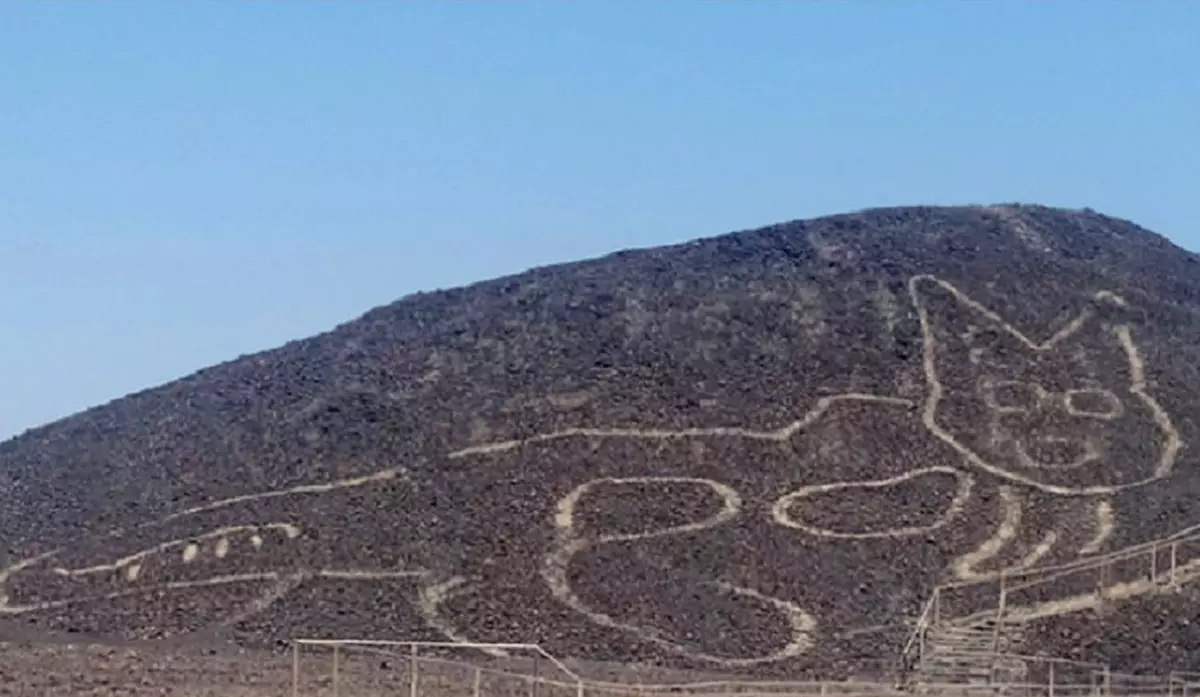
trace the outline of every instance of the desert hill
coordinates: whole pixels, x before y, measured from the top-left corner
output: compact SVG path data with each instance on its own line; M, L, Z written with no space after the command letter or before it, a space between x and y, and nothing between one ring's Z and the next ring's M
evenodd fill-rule
M1200 479L1192 450L1200 417L1200 265L1197 257L1130 223L1093 212L1012 205L878 209L784 224L661 248L631 251L400 300L315 337L235 360L40 428L0 445L1 626L19 632L69 632L126 639L223 638L263 646L301 636L539 643L558 655L748 672L836 677L893 663L935 586L969 582L951 610L964 617L989 611L999 577L1082 563L1200 526ZM1121 589L1109 605L1088 600L1095 584L1079 575L1010 601L1030 619L1018 651L1066 655L1082 646L1125 671L1200 667L1187 646L1196 630L1170 619L1200 607L1188 584L1200 563L1200 544L1172 547L1171 591L1161 592L1162 553L1141 586L1141 566L1099 581Z

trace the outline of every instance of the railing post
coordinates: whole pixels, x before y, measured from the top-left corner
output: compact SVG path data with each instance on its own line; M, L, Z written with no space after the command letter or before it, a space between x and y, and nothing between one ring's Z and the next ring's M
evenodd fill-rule
M339 697L340 690L339 687L339 674L340 652L340 645L334 643L333 648L332 682L332 691L333 697Z
M917 657L912 666L907 667L911 670L916 668L925 657L927 649L927 641L928 625L922 625L918 627L919 634L918 639L918 652Z
M472 697L480 697L481 693L481 685L482 669L477 667L474 670L473 680Z
M417 697L418 693L418 645L414 642L411 646L410 659L410 697Z
M1176 572L1177 566L1177 551L1178 543L1172 543L1170 546L1170 569L1169 573L1170 583L1171 587L1177 587L1177 582Z
M300 662L299 649L300 645L298 641L293 640L292 673L292 697L299 697L299 684Z
M1151 561L1150 566L1150 581L1154 586L1158 586L1157 559L1157 541L1151 543L1150 552Z
M994 653L1000 653L1000 644L1001 628L1006 613L1007 593L1007 575L1003 570L1000 575L1000 588L997 612L994 623L992 648Z
M1055 697L1055 664L1051 661L1049 664L1048 689L1048 697Z
M935 588L933 593L932 624L936 626L940 621L941 588Z

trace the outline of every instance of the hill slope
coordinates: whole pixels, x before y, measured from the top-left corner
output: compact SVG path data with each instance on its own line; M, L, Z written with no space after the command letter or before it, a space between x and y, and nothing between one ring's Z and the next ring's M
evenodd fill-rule
M1200 479L1187 444L1197 436L1200 341L1200 266L1196 257L1133 224L1097 214L1028 206L880 209L816 219L542 269L464 288L410 296L324 334L219 366L41 428L0 445L0 533L10 549L0 580L0 619L13 627L149 639L221 632L247 643L268 643L300 635L538 642L554 653L601 660L649 660L704 668L834 676L892 661L932 588L945 582L994 579L999 572L1064 564L1167 536L1200 523ZM1101 654L1112 632L1083 609L1041 628L1029 650L1060 652L1084 631ZM1152 670L1169 651L1121 653L1128 632L1112 640L1118 667ZM1139 592L1123 602L1139 618L1167 600ZM1065 585L1037 603L1068 599L1081 591Z

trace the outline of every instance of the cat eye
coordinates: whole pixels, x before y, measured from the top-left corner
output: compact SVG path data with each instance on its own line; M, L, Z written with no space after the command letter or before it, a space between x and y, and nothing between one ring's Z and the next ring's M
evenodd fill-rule
M1123 405L1120 399L1112 391L1096 388L1085 388L1065 391L1064 396L1067 412L1075 416L1094 418L1109 420L1120 417L1124 412Z
M1001 413L1025 413L1036 410L1046 396L1045 390L1037 383L1017 381L997 381L985 380L980 385L981 390L984 401L994 410Z

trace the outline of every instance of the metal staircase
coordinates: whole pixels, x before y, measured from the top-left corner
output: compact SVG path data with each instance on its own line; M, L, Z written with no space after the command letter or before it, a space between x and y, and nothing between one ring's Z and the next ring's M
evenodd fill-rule
M968 626L940 625L929 627L925 634L923 648L909 678L910 683L918 692L927 691L936 686L958 685L987 687L981 691L990 694L1001 692L1004 686L1023 683L1029 670L1023 660L1004 654L1019 643L1020 628L1002 620L990 619Z
M1068 597L1079 598L1079 588L1094 584L1096 601L1125 599L1175 588L1200 579L1200 526L1194 526L1172 536L1139 545L1130 546L1102 556L1054 566L1016 570L985 579L947 584L935 588L902 652L902 685L915 692L933 693L938 687L954 686L957 691L972 695L1010 694L1046 682L1053 689L1056 665L1071 676L1058 675L1058 679L1078 680L1080 669L1109 677L1108 666L1043 656L1020 655L1024 622L1039 616L1076 611L1084 605L1045 608L1040 615L1030 611L1030 590L1038 589L1041 595L1053 597L1053 588L1063 588Z

